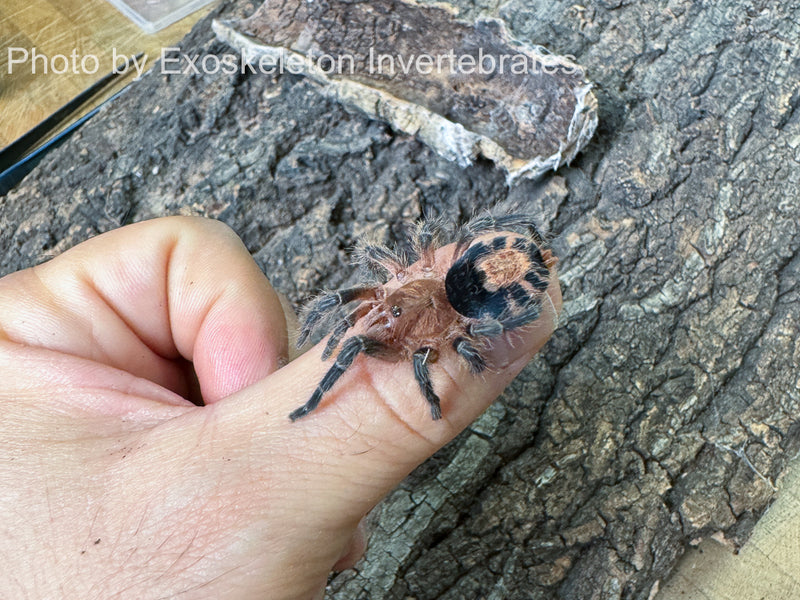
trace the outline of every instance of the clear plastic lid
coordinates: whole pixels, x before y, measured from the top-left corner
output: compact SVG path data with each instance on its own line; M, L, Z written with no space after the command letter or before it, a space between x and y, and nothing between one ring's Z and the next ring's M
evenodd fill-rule
M147 33L154 33L177 21L208 4L214 0L107 0Z

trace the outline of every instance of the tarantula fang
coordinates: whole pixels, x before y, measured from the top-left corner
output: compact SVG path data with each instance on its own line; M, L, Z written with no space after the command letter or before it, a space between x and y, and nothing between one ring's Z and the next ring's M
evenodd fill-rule
M414 376L435 420L442 417L440 402L431 382L429 366L436 362L441 353L453 351L459 355L473 374L479 374L488 367L483 352L490 339L532 323L539 317L555 260L546 248L533 219L527 215L484 216L473 219L456 231L452 253L438 250L443 247L444 225L440 220L427 220L418 225L411 241L412 255L407 257L382 246L364 243L357 250L357 261L374 272L382 273L384 282L322 293L308 305L297 344L301 346L315 329L338 312L348 309L332 328L321 359L326 360L338 349L334 363L323 377L307 402L289 415L293 422L314 410L326 394L361 354L385 361L411 361ZM359 333L342 340L358 323Z

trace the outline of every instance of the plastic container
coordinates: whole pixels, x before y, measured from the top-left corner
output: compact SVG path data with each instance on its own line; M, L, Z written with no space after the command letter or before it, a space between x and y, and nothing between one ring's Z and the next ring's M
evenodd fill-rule
M208 4L214 0L107 0L143 30L148 33L154 33L177 21Z

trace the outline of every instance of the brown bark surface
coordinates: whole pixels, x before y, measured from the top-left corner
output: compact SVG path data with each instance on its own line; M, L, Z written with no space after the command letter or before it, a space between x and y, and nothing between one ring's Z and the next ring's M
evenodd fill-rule
M566 306L561 325L548 347L470 429L418 470L380 506L369 551L359 569L333 578L330 595L338 600L389 599L646 598L671 569L687 543L717 532L739 544L774 497L774 486L799 445L800 201L798 194L800 147L800 45L800 7L780 2L602 1L581 7L570 1L512 0L506 4L458 2L467 19L484 12L504 18L515 36L577 58L598 86L600 128L593 141L572 165L538 182L524 182L509 190L502 174L486 161L462 170L414 140L323 98L309 81L294 76L163 74L153 70L44 162L0 203L2 273L28 266L97 233L136 220L176 213L205 215L227 221L239 234L276 287L297 302L321 287L335 288L356 281L346 251L362 233L372 232L389 242L402 238L402 224L429 211L461 219L486 206L536 211L558 256ZM227 53L204 19L182 43L185 54ZM239 1L215 12L224 17L249 15L256 6Z

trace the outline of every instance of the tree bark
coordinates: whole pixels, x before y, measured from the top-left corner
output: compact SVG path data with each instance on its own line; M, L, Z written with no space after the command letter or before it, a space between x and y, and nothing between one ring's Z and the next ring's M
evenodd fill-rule
M484 12L504 18L516 37L575 57L597 84L600 126L594 139L569 169L507 189L503 173L485 161L463 170L414 140L325 99L308 80L294 76L148 73L123 96L102 111L1 201L2 273L32 265L93 235L133 221L168 214L199 214L222 219L236 230L275 286L297 303L320 287L336 288L357 281L346 252L364 232L391 242L403 238L403 223L433 211L458 220L488 206L535 211L550 234L566 301L561 325L545 350L472 427L408 478L376 511L370 547L359 569L332 578L329 595L337 600L380 599L651 598L687 544L716 533L740 545L772 499L788 460L800 447L799 257L800 51L800 8L797 3L675 0L628 3L606 0L582 7L570 1L514 0L504 4L456 1L466 19ZM228 52L210 29L210 18L250 15L256 6L240 1L224 6L198 24L181 45L187 55Z

